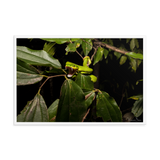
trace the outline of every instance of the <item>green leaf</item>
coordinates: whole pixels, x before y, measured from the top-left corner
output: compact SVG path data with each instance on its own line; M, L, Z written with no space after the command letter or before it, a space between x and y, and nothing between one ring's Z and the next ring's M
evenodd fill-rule
M59 103L56 117L56 121L59 122L81 122L84 116L87 111L85 104L85 96L82 90L75 82L70 79L66 80L65 80L62 86L61 91Z
M58 60L54 58L45 51L43 50L32 50L26 47L22 46L17 46L17 57L23 61L32 65L42 66L46 66L58 68L61 68L61 65Z
M131 112L133 113L135 117L139 117L143 112L143 97L141 97L140 99L139 97L139 101L138 99L134 104Z
M69 43L66 48L66 50L65 48L66 52L75 52L76 50L76 44L74 43Z
M139 47L139 43L137 39L135 39L135 44L138 49Z
M33 100L29 101L25 107L17 117L17 122L47 122L49 121L48 110L47 112L47 107L43 98L40 94L36 94L36 95Z
M110 119L113 122L122 122L122 115L120 110L115 100L111 97L105 92L101 91L103 92L99 92L96 98L97 99L96 106L97 111L96 113L98 117L102 117L105 122L109 121Z
M84 39L84 41L82 41L82 48L85 56L87 56L92 49L92 40L91 39ZM84 42L84 41L86 41ZM89 44L90 44L90 45Z
M137 96L132 96L127 99L130 99L137 100L143 97L143 95L135 95Z
M136 59L130 58L130 65L131 65L133 70L134 70L135 73L137 69L137 64L135 63L137 63Z
M107 58L109 51L110 50L104 49L104 52L103 52L105 59Z
M80 47L81 43L82 45L82 40L80 39L74 42L74 43L76 47L76 48Z
M80 86L82 90L86 91L90 91L94 89L94 84L91 80L90 76L88 75L83 75L80 73L79 72L75 80L75 83Z
M58 99L54 101L48 109L49 119L50 122L55 122L55 118L56 118L57 111L59 100L60 99Z
M133 52L133 48L134 49L136 44L135 39L132 39L130 42L130 48Z
M125 63L127 59L127 56L121 56L120 61L120 65L121 65Z
M43 40L50 42L56 42L58 44L62 44L70 41L70 38L40 38Z
M114 52L114 54L117 58L118 60L120 58L121 54L118 52Z
M55 53L55 47L53 46L57 43L52 42L48 42L50 43L46 42L43 48L43 50L50 54L52 57Z
M138 85L140 81L143 81L143 79L139 80L136 82L136 85Z
M86 99L85 101L86 107L87 109L92 103L95 98L95 92L93 91L86 91L88 92L84 92L85 96L85 100Z
M34 68L36 67L31 66L28 64L18 59L17 60L17 85L27 85L34 84L42 80L43 78L43 76L39 75L36 69Z
M144 60L143 59L143 54L131 52L129 52L125 54L133 58L138 59Z
M94 65L100 61L103 55L104 49L105 48L99 47L98 48L98 49L94 57L94 61L93 65Z
M72 42L80 40L80 38L71 38L71 40Z

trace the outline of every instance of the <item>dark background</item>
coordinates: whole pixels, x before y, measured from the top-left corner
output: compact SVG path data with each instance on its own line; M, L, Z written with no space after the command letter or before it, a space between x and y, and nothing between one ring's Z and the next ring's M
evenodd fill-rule
M115 55L114 57L114 51L110 51L107 60L108 62L106 63L106 59L104 59L94 66L91 63L90 67L94 69L94 74L98 77L98 81L95 85L95 88L99 88L100 90L105 91L116 100L117 104L119 105L123 115L129 111L130 111L135 101L131 99L126 99L134 95L143 94L143 82L139 82L138 86L136 83L137 80L143 79L143 63L141 63L136 72L137 73L133 72L131 68L128 60L122 65L119 64L119 61ZM63 83L65 79L64 77L57 77L48 80L42 88L41 93L46 103L48 108L60 95L60 90ZM17 116L23 109L28 101L32 100L38 91L40 85L44 82L45 78L40 82L35 84L23 86L17 86ZM79 55L75 53L70 53L67 55L65 55L66 51L65 52L66 44L60 44L62 45L55 44L56 52L54 58L58 59L62 65L62 68L65 68L66 61L70 61L82 65L83 61ZM32 49L39 50L43 49L45 41L38 39L27 39L23 38L21 39L17 39L17 46L25 46ZM129 45L126 45L126 39L118 40L120 39L113 39L114 46L119 47L124 41L125 49L130 50ZM139 48L143 50L143 39L138 39L139 43ZM143 121L143 114L138 118L138 122L139 121ZM38 67L38 69L43 70L48 69L48 67ZM90 58L94 51L92 50L89 54ZM82 51L81 47L78 50L80 54ZM135 118L134 121L137 121Z

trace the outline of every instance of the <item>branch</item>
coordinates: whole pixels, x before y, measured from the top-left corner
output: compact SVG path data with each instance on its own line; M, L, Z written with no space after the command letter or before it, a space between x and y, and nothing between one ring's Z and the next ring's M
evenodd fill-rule
M85 119L89 113L90 109L90 107L87 112L83 118L82 121L83 123Z
M114 51L118 52L122 54L125 54L129 52L130 51L125 51L110 45L106 44L105 43L96 41L95 43L94 41L94 44L102 46L110 49Z
M40 91L42 87L46 82L48 79L55 77L66 76L65 73L64 75L60 75L50 76L46 79L40 87L38 93Z
M83 57L76 49L76 53L83 59ZM72 43L71 39L70 42L71 43Z
M96 53L99 46L95 47L97 48L94 47L95 50L93 56L92 54L91 61L92 61L94 56Z

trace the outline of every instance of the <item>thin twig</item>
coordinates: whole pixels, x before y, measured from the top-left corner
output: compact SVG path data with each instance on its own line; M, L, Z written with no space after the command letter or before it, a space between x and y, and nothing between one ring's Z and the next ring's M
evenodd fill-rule
M130 51L125 51L110 45L106 44L102 42L96 42L98 41L94 42L94 44L96 44L110 49L120 53L125 54L129 52Z
M96 53L99 46L95 47L97 48L94 47L95 49L94 53L91 58L91 62L92 61L94 56Z
M46 79L40 87L39 90L41 90L42 86L45 84L48 79L55 77L66 76L65 73L64 75L60 75L50 76Z
M87 112L83 118L82 121L83 123L85 119L89 113L90 109L90 107Z
M96 48L83 39L81 37L82 41L83 41L89 45L93 48L96 49Z
M76 53L83 59L83 57L76 49ZM72 43L71 39L70 42L71 43Z

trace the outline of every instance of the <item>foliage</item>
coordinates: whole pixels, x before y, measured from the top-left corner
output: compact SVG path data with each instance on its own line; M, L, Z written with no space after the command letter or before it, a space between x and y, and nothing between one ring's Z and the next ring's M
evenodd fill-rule
M39 82L40 86L34 98L30 101L27 104L17 117L17 122L93 122L101 121L106 122L123 122L123 111L121 105L118 105L115 99L107 92L106 85L111 84L110 87L114 86L117 89L121 87L123 92L121 102L125 96L127 99L133 99L137 101L132 105L131 110L135 117L141 116L143 111L143 102L142 93L139 95L128 97L128 91L130 87L134 90L136 84L126 81L123 87L116 79L112 79L112 75L105 74L102 67L99 71L104 73L104 81L100 84L100 88L95 88L95 84L99 82L93 82L91 73L87 73L87 67L96 67L96 64L103 63L108 66L117 62L121 66L127 65L129 72L134 72L135 74L141 63L143 63L143 56L142 45L140 44L141 40L137 39L93 39L89 38L85 39L81 38L43 38L38 41L44 42L41 49L35 49L26 45L21 46L17 46L17 86L34 85ZM41 93L43 90L43 86L50 78L65 77L65 81L61 84L60 95L58 99L53 100L51 105L46 105L45 99ZM81 58L87 56L91 57L92 64L88 63L87 66L83 66L84 70L80 72L76 67L65 69L65 64L67 60L67 56L74 57L72 56L77 55ZM71 77L67 76L70 70L74 70L75 74ZM114 73L113 69L118 70L118 67L110 68L109 67L110 73ZM63 55L57 53L61 48L64 48ZM136 85L143 80L137 79ZM80 64L76 66L83 65L83 62ZM105 47L106 43L109 47ZM123 79L123 75L119 76ZM77 63L76 60L72 63ZM56 87L56 84L52 85Z

